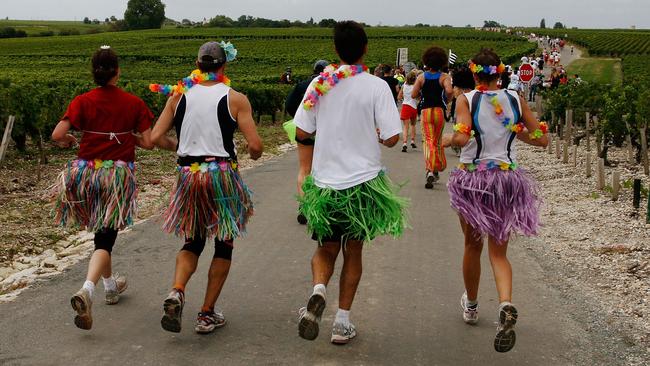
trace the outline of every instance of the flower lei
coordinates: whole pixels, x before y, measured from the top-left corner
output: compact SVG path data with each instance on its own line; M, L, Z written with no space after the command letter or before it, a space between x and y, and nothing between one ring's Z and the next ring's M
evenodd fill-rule
M548 126L546 122L540 122L539 124L539 128L529 135L530 139L534 140L540 138L544 135L548 133Z
M518 164L514 162L510 163L493 161L482 161L478 164L468 164L462 163L458 165L458 168L462 170L466 170L470 172L479 171L479 172L484 171L490 170L497 169L504 171L512 170L513 171L518 169Z
M490 103L493 105L495 113L497 117L505 128L510 131L517 134L524 130L524 125L522 122L516 123L510 118L505 115L503 108L500 104L497 93L488 93L487 86L483 85L479 85L476 89L481 93L486 95L489 99Z
M482 72L491 75L499 73L500 74L504 72L505 72L506 68L504 64L502 62L501 64L497 66L491 65L478 65L471 61L469 63L469 67L472 73L478 74L478 73Z
M348 78L361 74L368 71L368 67L364 65L343 65L339 68L336 64L331 64L325 68L323 72L310 84L303 102L303 106L305 110L309 110L315 106L318 102L320 97L324 96L342 80Z
M467 135L471 137L474 137L474 132L471 128L470 126L461 123L457 123L453 125L453 130L456 132Z
M177 93L185 94L189 89L198 84L205 81L216 81L224 84L230 86L231 83L229 78L222 74L208 73L203 73L198 69L193 71L188 77L182 79L175 85L151 84L149 86L150 91L157 93L161 93L167 96Z

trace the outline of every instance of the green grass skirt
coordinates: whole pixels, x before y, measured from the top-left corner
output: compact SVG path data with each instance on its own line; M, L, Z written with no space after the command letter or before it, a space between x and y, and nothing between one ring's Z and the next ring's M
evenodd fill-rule
M406 210L409 204L408 199L398 196L399 186L393 184L382 171L376 178L356 186L342 190L337 190L317 187L312 176L308 176L303 183L304 196L298 199L300 206L300 211L307 219L309 232L320 241L333 235L342 235L342 240L358 240L369 242L378 236L385 235L390 235L396 238L401 236L407 226L406 215Z

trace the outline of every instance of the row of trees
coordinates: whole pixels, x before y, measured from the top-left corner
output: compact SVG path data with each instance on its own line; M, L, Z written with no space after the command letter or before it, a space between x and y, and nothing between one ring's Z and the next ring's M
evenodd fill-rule
M255 17L248 15L242 15L235 20L225 15L217 15L208 21L207 25L211 27L222 27L226 28L233 27L252 27L275 28L304 27L333 27L337 21L330 18L321 20L316 23L312 17L306 23L299 20L291 21L286 19L280 20L275 20ZM184 25L186 20L183 20Z
M556 22L553 27L553 29L565 29L566 27L563 23L559 22ZM546 29L546 22L544 17L540 22L540 28L542 29Z

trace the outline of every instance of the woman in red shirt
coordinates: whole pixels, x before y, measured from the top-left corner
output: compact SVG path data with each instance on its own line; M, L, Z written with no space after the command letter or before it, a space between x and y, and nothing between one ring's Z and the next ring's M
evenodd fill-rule
M95 287L101 275L103 279L106 304L117 304L120 295L127 287L125 277L112 273L111 252L119 231L132 224L137 208L137 189L134 163L136 146L152 150L151 131L153 115L141 99L122 90L116 86L120 73L117 54L108 46L103 46L92 56L92 71L95 82L99 87L76 97L70 104L65 114L52 133L52 138L61 147L69 148L77 145L77 139L68 132L73 128L82 132L77 159L69 162L54 186L56 196L55 219L58 224L80 226L95 233L95 250L90 260L86 280L83 286L71 299L71 305L76 312L75 325L82 329L90 329L92 325L91 306Z

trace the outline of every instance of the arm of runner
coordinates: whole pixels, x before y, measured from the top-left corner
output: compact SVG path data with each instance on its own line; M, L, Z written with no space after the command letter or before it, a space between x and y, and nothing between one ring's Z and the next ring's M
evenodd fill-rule
M414 98L419 98L420 96L421 90L424 80L424 73L417 78L413 88L412 91L411 96Z
M175 111L175 109L179 102L183 94L177 93L168 98L166 105L164 109L153 128L151 135L152 142L157 146L163 149L171 151L176 151L177 143L176 139L167 135L167 132L172 128Z
M152 150L155 146L153 142L151 137L152 135L152 129L148 129L144 131L139 133L134 133L134 135L136 139L136 145L140 147L141 148L148 150Z
M392 92L385 85L381 85L376 91L374 111L375 121L375 127L378 133L379 142L388 147L392 147L396 145L399 140L400 134L402 131L402 126L399 114L396 106L394 102Z
M522 119L524 124L526 128L521 132L517 134L517 138L523 142L535 146L546 147L548 144L548 138L547 134L543 134L541 137L535 138L531 138L531 133L541 128L540 127L540 123L535 117L530 109L526 100L520 97L520 101L522 112Z
M69 148L73 146L77 145L77 139L73 135L68 133L72 126L68 119L62 119L57 125L52 133L52 139L56 142L59 147L65 148Z
M248 144L248 149L251 159L256 160L260 158L263 152L263 143L257 131L255 122L252 113L252 107L247 97L240 93L233 90L230 95L230 102L233 107L234 114L239 128Z
M442 85L443 89L444 89L447 100L451 100L453 97L453 87L452 83L451 78L448 74L442 74L446 76L444 78L443 76Z
M470 133L471 133L472 123L472 119L469 106L469 102L465 96L461 94L456 101L456 107L455 114L456 112L457 125L466 126L461 128L469 129ZM453 146L464 147L470 141L471 134L469 134L456 131L452 134L445 134L441 140L443 147L448 147Z
M397 99L399 100L403 100L404 98L403 88L400 88L400 89L398 93Z

